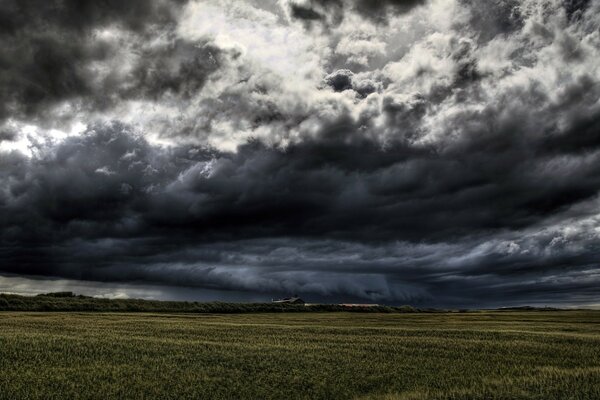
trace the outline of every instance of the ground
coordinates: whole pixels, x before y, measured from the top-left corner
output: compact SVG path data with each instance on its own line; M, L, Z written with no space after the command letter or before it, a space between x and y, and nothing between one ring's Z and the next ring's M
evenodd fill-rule
M0 312L0 399L47 399L70 398L114 399L128 398L277 399L535 399L600 399L600 311L544 311L510 312L492 312L429 314L290 313L217 315L213 314L61 313Z

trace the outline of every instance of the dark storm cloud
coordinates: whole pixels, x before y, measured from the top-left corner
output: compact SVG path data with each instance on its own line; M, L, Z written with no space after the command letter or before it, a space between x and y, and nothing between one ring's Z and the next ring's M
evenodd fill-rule
M292 17L296 19L311 20L318 20L323 18L323 16L314 10L312 8L297 4L290 4L291 13Z
M346 90L352 88L352 79L353 73L349 70L345 69L343 70L339 70L334 72L330 74L325 77L325 82L330 86L337 92Z
M53 119L52 107L66 101L78 102L83 109L105 109L124 99L156 99L164 95L187 99L201 89L207 77L218 68L220 57L219 49L206 43L189 42L173 37L172 32L185 1L173 0L120 2L116 1L84 2L76 1L37 1L25 2L8 0L0 4L0 20L4 21L0 33L0 117ZM98 65L121 56L126 58L120 64L133 62L132 70L122 74L118 71L123 65L107 65L108 74L99 73ZM110 29L129 35L118 42L101 35L101 29ZM158 44L146 45L153 38ZM123 55L123 45L130 50Z
M177 0L157 1L133 0L125 3L115 0L107 0L91 2L74 0L50 1L36 0L25 2L14 0L3 1L0 11L0 17L2 22L2 32L15 35L24 30L35 27L59 28L84 33L92 27L113 24L117 24L135 31L143 31L150 28L155 24L161 25L173 23L177 9L184 1Z
M389 15L406 13L418 6L426 3L426 0L320 0L311 0L305 3L290 3L291 16L296 19L309 22L314 21L321 21L331 23L335 25L340 23L343 19L346 12L351 11L356 13L377 23L386 23Z
M594 195L600 183L594 173L600 166L599 156L590 156L585 165L561 171L562 178L549 183L544 177L548 156L517 162L519 148L510 149L508 155L476 147L469 152L440 152L433 149L416 151L401 142L384 150L357 136L341 145L338 135L356 128L346 123L342 132L332 123L319 141L306 141L282 150L256 142L241 147L237 153L225 153L197 148L183 148L167 151L154 147L122 125L97 126L81 137L69 139L38 161L7 159L2 178L5 189L1 201L6 217L2 231L4 273L54 275L83 280L138 282L281 293L293 289L321 296L364 298L380 301L451 302L453 282L486 281L491 273L499 285L512 284L513 277L538 279L570 264L573 272L589 269L598 248L592 240L588 249L540 257L539 251L557 236L539 237L539 243L521 243L528 250L521 255L506 253L501 246L437 272L448 256L466 253L497 231L527 228L569 205ZM389 240L405 243L434 243L455 242L452 249L427 260L409 247L405 249L409 257L395 250ZM331 238L333 247L317 248L299 244L319 238ZM374 279L366 286L343 281L347 273ZM480 283L464 296L476 298L489 283ZM317 289L310 286L320 270L328 276ZM272 241L275 237L298 238L297 245ZM365 258L344 260L343 254L354 250ZM296 253L288 259L276 249L287 248ZM305 257L314 257L322 261L300 261ZM479 168L483 156L487 159L485 168Z
M3 141L11 141L15 140L17 136L17 132L14 130L7 128L3 128L5 129L0 130L0 142Z
M168 94L187 100L198 93L204 85L208 76L219 68L220 49L209 44L199 45L195 43L177 39L163 46L143 51L140 56L140 60L133 73L133 89L126 90L124 96L126 97L155 99Z
M334 90L334 91L339 92L350 89L354 90L358 95L359 97L364 98L370 94L378 91L381 87L381 83L375 81L367 78L359 78L351 71L347 69L342 69L333 72L324 77L324 82Z
M157 136L173 140L159 146L142 126L87 121L85 131L58 141L37 139L28 130L7 122L0 129L0 144L11 144L30 135L30 155L3 149L0 159L0 273L121 284L157 285L253 293L270 296L298 293L312 300L347 300L460 306L485 305L592 303L597 300L599 278L596 262L600 247L597 212L600 184L599 109L600 86L597 74L588 68L598 56L597 41L585 33L592 24L589 3L563 3L546 18L555 18L557 26L526 25L527 16L517 2L497 0L488 4L460 1L467 17L444 33L437 34L376 70L315 69L316 80L308 85L283 66L280 76L258 66L252 56L262 49L221 47L207 35L181 37L174 28L181 3L153 2L152 6L123 10L121 3L42 3L38 10L16 2L2 8L2 20L16 14L24 23L3 26L1 58L4 117L35 123L40 119L53 120L53 106L67 100L110 115L127 101L144 100L157 107L174 107ZM425 1L353 1L291 3L293 18L330 23L348 12L359 12L367 22L385 30L391 13L408 13ZM128 38L126 55L117 41L93 32L102 26ZM506 66L496 67L496 55L508 53ZM284 55L266 51L267 62ZM320 33L291 27L308 35Z
M357 0L355 3L356 10L360 13L378 22L385 22L387 19L387 13L390 12L398 14L406 13L418 6L425 4L426 0Z

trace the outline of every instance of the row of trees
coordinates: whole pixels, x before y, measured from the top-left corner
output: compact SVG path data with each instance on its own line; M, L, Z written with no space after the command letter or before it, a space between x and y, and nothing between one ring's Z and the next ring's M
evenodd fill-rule
M78 295L71 292L58 292L32 296L23 296L8 294L0 294L0 311L84 311L107 312L137 312L224 313L280 312L328 312L341 311L391 313L396 312L414 312L421 311L409 306L394 307L388 306L358 307L351 307L333 304L298 305L294 304L264 303L236 303L214 302L203 303L199 302L164 301L133 299L114 299L96 298Z

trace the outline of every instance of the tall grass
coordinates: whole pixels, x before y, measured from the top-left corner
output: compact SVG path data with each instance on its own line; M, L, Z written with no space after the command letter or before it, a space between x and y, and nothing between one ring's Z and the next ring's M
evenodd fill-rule
M131 398L140 399L387 399L600 399L600 313L592 311L509 312L433 313L285 313L251 314L45 313L0 312L0 399L57 399L68 398L113 399Z

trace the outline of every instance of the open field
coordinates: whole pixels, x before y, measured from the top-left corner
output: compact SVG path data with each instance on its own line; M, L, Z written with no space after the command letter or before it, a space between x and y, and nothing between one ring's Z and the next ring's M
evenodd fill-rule
M434 314L288 313L268 314L188 314L42 313L0 312L0 399L94 398L99 399L135 398L302 399L494 399L518 398L535 399L600 399L600 311L536 311L522 312L485 312Z

